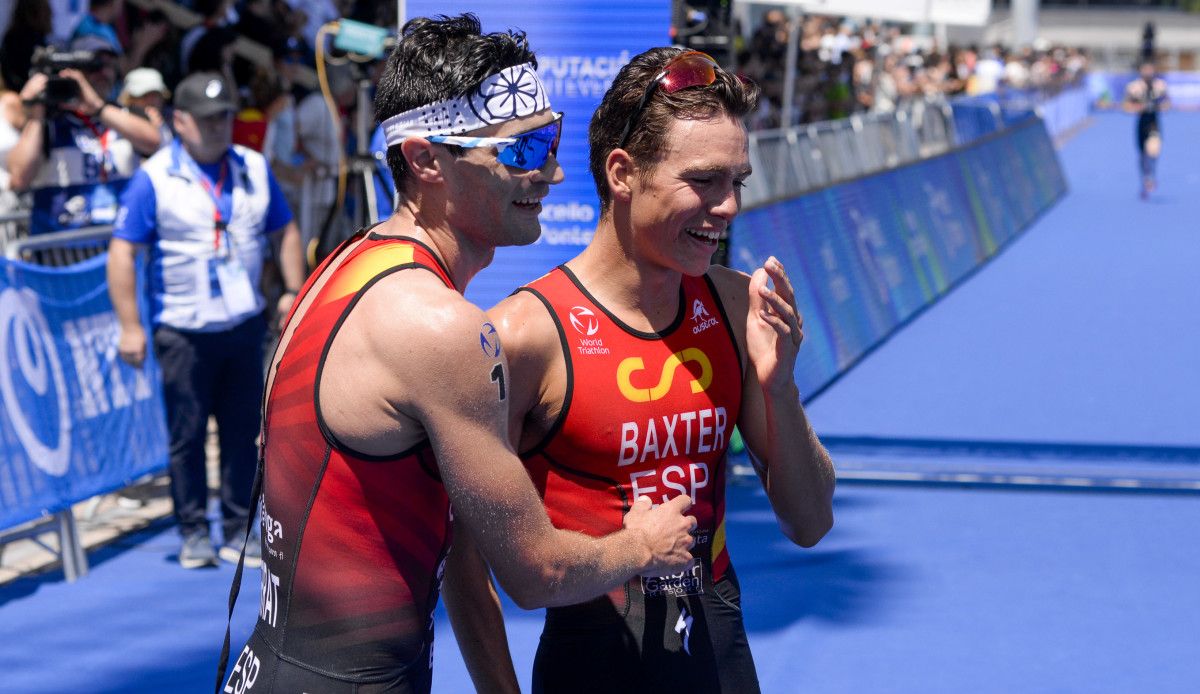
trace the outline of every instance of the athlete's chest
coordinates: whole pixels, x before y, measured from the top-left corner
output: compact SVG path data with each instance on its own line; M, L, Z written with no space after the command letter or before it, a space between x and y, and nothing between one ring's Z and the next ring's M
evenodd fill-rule
M665 334L652 336L631 332L607 316L581 305L568 308L564 325L564 352L568 363L561 432L556 440L571 450L575 459L588 461L594 470L608 472L635 470L713 460L723 455L739 411L741 398L741 368L733 337L711 300L697 299L690 303L685 318Z

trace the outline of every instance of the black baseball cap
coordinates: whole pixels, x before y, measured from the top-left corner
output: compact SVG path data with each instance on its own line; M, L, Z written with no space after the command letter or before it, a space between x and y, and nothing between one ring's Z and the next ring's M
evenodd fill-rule
M176 109L185 111L195 117L203 118L224 112L233 112L235 108L231 91L219 73L213 72L198 72L188 76L179 83L175 91L174 105Z

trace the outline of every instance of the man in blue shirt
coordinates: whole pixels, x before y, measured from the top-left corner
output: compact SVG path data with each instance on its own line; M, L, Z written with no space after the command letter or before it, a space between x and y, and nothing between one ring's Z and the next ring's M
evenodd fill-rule
M181 82L176 91L173 121L178 138L149 159L133 177L122 196L110 248L107 271L110 295L120 323L119 356L134 367L143 364L148 342L139 311L134 259L141 248L149 249L145 287L149 297L153 347L162 371L170 444L169 468L174 511L184 539L178 561L188 569L217 563L206 516L205 441L209 414L216 418L219 433L221 504L224 533L220 557L236 562L251 515L250 492L257 459L256 445L262 396L266 301L259 288L262 267L271 252L273 236L281 235L279 264L286 288L275 309L285 317L303 281L305 269L299 234L280 188L261 154L232 143L233 99L219 73L195 73ZM258 541L246 545L247 563L256 566L260 559Z

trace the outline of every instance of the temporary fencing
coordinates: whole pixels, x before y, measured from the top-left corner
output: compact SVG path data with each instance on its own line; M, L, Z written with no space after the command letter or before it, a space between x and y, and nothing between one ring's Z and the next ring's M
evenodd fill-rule
M142 368L132 368L117 357L118 324L106 289L104 248L112 228L97 228L10 241L0 262L0 451L0 530L43 518L43 522L0 537L0 542L56 528L68 579L86 571L86 561L78 545L70 510L72 504L125 486L141 476L165 467L167 442L160 378L151 349ZM40 263L27 262L19 257L37 257Z
M848 118L783 129L752 132L749 141L750 159L755 174L749 178L743 196L743 204L748 207L788 198L810 190L906 164L947 151L955 145L951 106L942 99L912 101L896 111L853 115Z
M1066 192L1066 184L1052 143L1042 121L1034 115L1018 125L942 155L742 212L736 222L730 248L730 265L750 273L773 254L790 268L800 310L805 317L805 346L796 365L796 381L806 397L814 396L885 338L986 261Z

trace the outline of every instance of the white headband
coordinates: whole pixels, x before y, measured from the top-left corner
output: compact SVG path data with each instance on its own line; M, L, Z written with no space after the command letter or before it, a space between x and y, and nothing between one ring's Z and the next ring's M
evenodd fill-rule
M530 62L505 69L485 79L478 89L463 97L434 103L395 115L382 122L387 146L399 144L409 137L423 137L443 135L457 135L491 125L530 115L550 107L547 91Z

